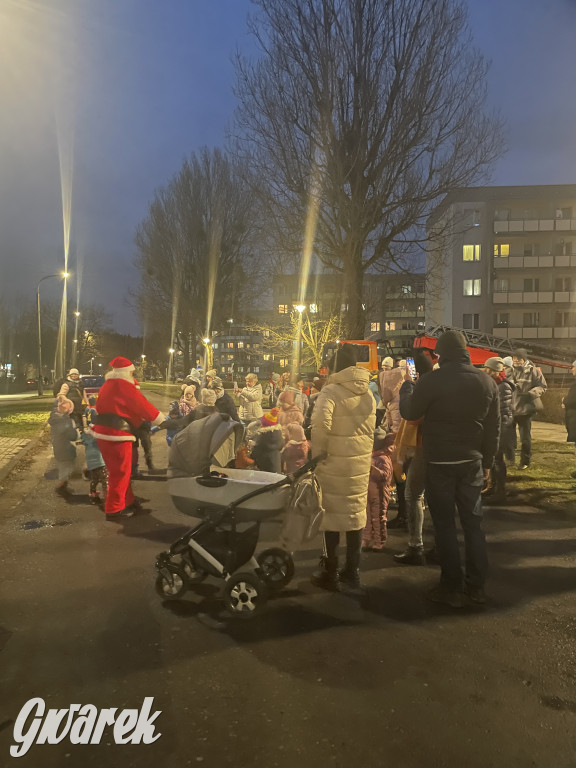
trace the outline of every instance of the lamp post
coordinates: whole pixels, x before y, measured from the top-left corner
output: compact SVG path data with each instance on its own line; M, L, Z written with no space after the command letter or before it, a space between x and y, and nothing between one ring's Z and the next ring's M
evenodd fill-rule
M145 379L145 362L146 356L145 354L141 354L141 358L142 362L141 364L142 370L142 380L144 383Z
M212 368L213 360L213 352L211 344L211 339L207 336L202 339L202 342L205 348L205 363L204 365L205 373Z
M37 311L38 333L38 396L42 396L43 394L42 354L41 318L40 295L40 286L43 281L50 278L62 278L66 279L69 275L68 271L61 273L48 275L40 279L37 286Z
M94 357L91 357L90 362L90 374L93 374L93 365Z
M175 351L175 349L171 347L168 351L169 351L169 359L167 372L166 379L166 383L169 383L171 381L173 372L173 358Z
M73 346L72 353L72 362L71 367L76 367L77 348L78 328L79 318L81 314L79 310L75 310L74 313L75 320L74 331L74 338L76 341Z
M300 373L299 369L300 367L300 355L302 328L302 316L307 306L299 304L294 307L298 313L297 329L295 341L295 349L293 366L294 368L293 374L299 377Z

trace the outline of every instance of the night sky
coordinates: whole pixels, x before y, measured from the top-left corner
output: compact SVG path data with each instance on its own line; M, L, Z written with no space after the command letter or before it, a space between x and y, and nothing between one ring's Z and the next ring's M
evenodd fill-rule
M112 313L117 330L139 333L138 322L124 299L128 288L138 280L132 265L134 229L146 214L155 189L169 182L186 155L204 145L221 146L234 108L232 54L237 47L246 54L256 50L244 22L252 4L247 0L0 0L0 299L32 302L39 278L64 267L61 177L71 194L71 239L72 295L80 276L81 300L101 304ZM494 169L494 184L537 184L576 183L576 81L573 49L576 24L576 0L470 0L470 19L476 44L492 62L489 80L490 105L499 109L506 122L508 152ZM43 296L56 299L58 286L56 279L43 284Z

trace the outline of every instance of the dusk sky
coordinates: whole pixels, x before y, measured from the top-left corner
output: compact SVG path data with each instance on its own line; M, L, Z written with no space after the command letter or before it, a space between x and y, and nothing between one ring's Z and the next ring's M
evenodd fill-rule
M140 333L139 324L125 301L126 292L139 278L132 264L134 230L146 214L155 189L169 182L187 154L204 146L222 146L234 110L232 54L237 47L246 54L255 50L244 23L251 6L250 0L0 0L0 108L0 299L33 302L38 279L64 267L61 177L71 200L72 295L80 273L82 300L100 304L113 313L117 331ZM494 184L539 184L576 183L576 82L573 50L576 25L576 0L470 0L470 19L476 44L492 62L489 80L490 103L501 111L507 125L508 152L495 167ZM45 282L42 290L47 299L58 296L57 280Z

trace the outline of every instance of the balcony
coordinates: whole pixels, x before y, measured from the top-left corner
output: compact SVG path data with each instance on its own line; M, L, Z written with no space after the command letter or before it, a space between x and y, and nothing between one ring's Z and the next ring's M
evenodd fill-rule
M493 267L499 269L524 269L533 268L576 267L576 254L570 255L550 255L534 256L512 255L508 257L493 257Z
M494 221L494 234L511 233L525 233L560 231L564 232L571 231L576 231L576 219L573 218L569 219L527 219L504 221Z
M493 304L520 304L524 303L531 304L549 303L553 304L572 303L576 303L576 291L539 291L535 292L515 291L496 291L492 294L493 300Z
M497 327L493 327L493 335L500 338L521 339L576 339L576 327L548 327L511 327L507 328Z

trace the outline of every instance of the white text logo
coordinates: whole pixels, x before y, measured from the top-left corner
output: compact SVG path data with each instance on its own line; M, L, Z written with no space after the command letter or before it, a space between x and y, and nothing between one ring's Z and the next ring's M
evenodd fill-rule
M153 697L146 697L141 710L131 709L122 710L116 716L117 708L102 709L99 713L94 705L72 704L69 709L49 709L44 717L46 706L43 698L34 698L29 700L20 711L14 727L14 740L17 744L10 747L10 753L12 757L24 756L33 744L58 744L68 736L71 744L99 744L105 727L113 725L113 737L116 744L149 744L161 737L160 733L155 734L153 722L162 712L158 711L151 715ZM34 718L26 729L26 724L30 717Z

